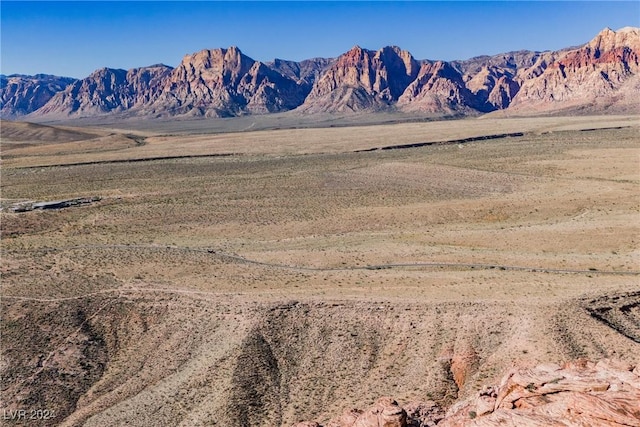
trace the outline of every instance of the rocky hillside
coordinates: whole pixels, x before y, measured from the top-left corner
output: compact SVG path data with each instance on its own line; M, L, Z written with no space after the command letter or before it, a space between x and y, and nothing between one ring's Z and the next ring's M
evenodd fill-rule
M244 55L236 46L228 49L206 50L184 57L181 63L171 74L166 82L160 95L151 106L156 111L165 111L171 114L183 114L220 117L249 114L261 114L289 110L299 105L305 97L304 84L289 77L279 73L265 64L254 60Z
M532 67L534 72L528 73L526 69L517 78L521 87L514 99L511 108L522 110L552 110L571 107L586 108L600 102L602 106L615 104L615 98L626 83L640 71L640 29L627 27L616 32L607 28L599 33L595 38L584 46L564 53L552 61ZM542 70L537 76L536 70Z
M455 404L446 412L434 401L408 403L402 407L393 398L386 397L379 399L376 404L364 411L352 409L328 422L325 427L425 427L430 426L453 427L477 427L578 426L640 426L640 368L619 361L605 360L595 363L583 359L561 365L543 364L531 369L515 368L506 373L499 385L488 387L471 397ZM293 427L322 427L318 422L300 422Z
M573 302L526 308L504 303L424 303L324 301L260 303L236 296L220 298L150 291L36 302L3 297L2 350L2 412L42 408L55 409L55 424L49 420L10 424L34 426L170 426L222 425L231 427L254 426L342 427L507 426L637 426L640 380L637 359L637 334L606 336L610 328ZM520 352L521 336L532 327L549 331L547 342L538 342L541 348L558 348L552 359L573 360L579 352L590 358L614 348L625 362L546 364L531 369L538 357ZM611 306L612 299L588 303L600 313L616 312L622 317L614 326L638 321L634 311L638 296L616 295L621 308ZM561 330L539 321L564 311L565 320L551 319ZM350 409L376 403L366 411ZM379 400L380 395L392 395L399 403L389 398ZM515 309L522 310L518 316L509 315ZM529 353L545 354L533 347Z
M163 65L155 65L150 67L135 68L128 71L117 69L104 68L96 71L86 78L74 82L63 91L56 94L37 114L47 116L86 115L94 115L129 110L153 102L161 92L165 81L173 68Z
M57 93L65 89L67 86L75 81L73 78L61 77L43 74L39 74L34 76L18 75L12 75L8 76L0 75L0 113L3 118L12 117L28 114L39 109L43 106Z
M518 71L533 67L541 57L547 57L553 54L549 52L544 53L527 51L518 51L492 56L482 56L463 61L455 61L450 64L461 74L465 85L480 106L490 110L507 108L521 87L516 78Z
M490 111L479 98L474 95L466 86L461 75L447 62L440 61L433 63L423 63L417 78L412 82L399 99L398 106L407 111L416 111L430 113L436 113L440 112L449 113L466 110Z
M369 109L378 109L390 106L395 103L409 85L418 75L419 65L410 53L397 47L385 47L375 52L356 46L341 56L319 77L302 107L303 111L315 112L319 111L336 112L355 111Z
M335 60L332 58L313 58L298 62L280 59L276 59L273 61L265 64L270 68L279 73L294 80L305 87L307 94L315 82L326 68L330 66Z
M299 113L345 113L379 111L398 111L432 116L477 114L500 110L515 114L534 114L556 112L637 111L640 88L640 29L626 26L618 31L605 29L584 46L544 52L519 51L452 62L417 60L409 52L393 46L374 51L356 46L336 59L317 58L298 62L277 59L269 63L256 62L236 48L205 50L185 56L176 69L162 65L126 70L100 69L79 82L51 77L46 85L25 82L8 84L4 77L1 95L3 118L31 113L33 119L93 116L114 113L144 117L181 116L228 117L250 114L263 114L293 110Z

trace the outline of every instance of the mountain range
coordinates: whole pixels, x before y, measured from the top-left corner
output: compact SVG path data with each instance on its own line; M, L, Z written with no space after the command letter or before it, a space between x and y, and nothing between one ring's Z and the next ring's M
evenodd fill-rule
M410 52L392 45L373 51L356 46L337 58L316 58L297 62L278 59L267 63L257 61L245 55L236 47L204 50L185 56L176 68L161 64L127 70L103 68L80 80L41 74L33 76L18 75L0 76L0 112L3 118L62 119L117 114L127 117L231 117L252 114L264 114L294 110L303 113L340 113L379 111L396 111L429 115L471 115L503 110L517 114L534 114L554 112L621 112L638 111L640 95L640 28L626 27L616 31L606 28L583 46L544 52L519 51L452 62L415 59Z

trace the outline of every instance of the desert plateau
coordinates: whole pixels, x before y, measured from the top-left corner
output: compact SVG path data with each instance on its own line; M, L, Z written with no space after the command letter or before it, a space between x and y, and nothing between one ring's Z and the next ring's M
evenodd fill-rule
M6 411L23 407L51 408L57 425L239 425L288 426L305 419L324 422L351 407L363 408L388 395L402 403L430 400L444 407L498 381L506 369L575 360L610 358L637 366L640 346L638 275L638 117L591 117L492 119L261 131L210 135L140 136L141 144L129 132L3 122L2 210L2 301L3 401ZM37 202L84 199L87 203L61 208L37 207ZM428 142L422 146L382 150L388 143ZM515 135L484 140L491 128Z
M237 48L205 50L185 56L178 67L159 65L127 70L103 68L82 80L51 76L2 76L1 166L0 419L5 426L273 427L640 426L640 190L639 29L629 26L617 31L605 29L583 46L548 52L521 51L454 62L418 60L395 45L374 51L356 47L337 58L261 63L246 56Z

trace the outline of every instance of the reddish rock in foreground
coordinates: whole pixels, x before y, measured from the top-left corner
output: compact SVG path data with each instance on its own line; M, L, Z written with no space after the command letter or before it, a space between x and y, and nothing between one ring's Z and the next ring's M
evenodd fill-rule
M596 363L581 360L561 366L553 364L540 365L533 369L514 369L507 373L498 387L486 388L473 398L457 403L448 411L444 421L437 425L442 427L465 426L603 426L640 426L640 369L618 362L606 360Z
M640 366L636 367L620 362L605 360L596 363L580 360L563 365L543 364L531 369L511 369L498 386L485 388L473 397L456 403L443 415L442 409L435 402L412 403L402 407L390 397L382 398L373 406L365 411L350 410L328 422L324 427L421 427L431 426L446 427L537 427L560 426L564 427L593 426L629 426L640 427ZM302 422L293 427L323 427L316 422Z

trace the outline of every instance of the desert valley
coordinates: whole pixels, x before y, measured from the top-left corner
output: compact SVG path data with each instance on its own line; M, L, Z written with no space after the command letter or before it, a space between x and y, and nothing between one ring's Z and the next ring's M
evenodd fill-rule
M185 56L176 68L161 65L125 70L103 68L80 80L47 75L3 75L0 86L2 171L1 408L3 426L263 426L267 427L582 426L640 426L640 57L640 29L628 27L615 31L606 28L583 46L544 52L520 51L453 62L418 60L397 46L373 51L356 47L338 57L263 63L247 57L237 48L205 50Z

